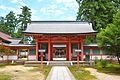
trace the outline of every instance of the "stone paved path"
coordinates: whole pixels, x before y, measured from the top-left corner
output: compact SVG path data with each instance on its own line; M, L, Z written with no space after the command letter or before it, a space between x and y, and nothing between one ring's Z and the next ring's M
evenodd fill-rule
M72 74L68 68L69 67L63 66L53 66L46 80L75 80L74 76Z

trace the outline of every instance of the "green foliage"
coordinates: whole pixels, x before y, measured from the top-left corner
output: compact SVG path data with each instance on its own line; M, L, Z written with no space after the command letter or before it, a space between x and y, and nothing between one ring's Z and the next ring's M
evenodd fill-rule
M99 64L100 60L95 59L97 60L93 61L95 62L95 65Z
M8 30L7 33L10 34L14 33L16 29L17 25L17 19L14 12L12 11L11 11L6 15L5 20L5 25Z
M96 43L96 37L94 36L86 36L85 43L86 44Z
M79 67L73 66L72 66L68 68L70 69L70 70L76 79L77 80L95 80L96 78L92 75L90 75L90 72L85 70L85 69L81 67L79 71L78 68Z
M101 60L101 64L102 68L105 68L107 65L107 61L105 60Z
M112 19L114 14L116 13L119 8L120 4L120 1L118 0L76 0L79 4L79 9L77 17L77 20L83 21L87 21L93 24L93 28L98 31L102 30L100 29L105 29L107 24L111 23L113 19Z
M22 31L23 32L27 27L27 24L30 23L31 23L31 14L30 9L26 6L24 6L20 9L22 9L22 13L18 15L16 16L16 14L12 11L11 11L7 14L5 18L4 17L0 17L0 31L4 32L4 33L8 34L14 38L24 38L23 35ZM27 40L28 43L28 40L32 39L28 37L27 37L24 39L22 40ZM18 16L18 19L17 17Z
M106 29L104 29L99 33L98 33L97 37L97 41L98 45L103 46L105 46L110 45L114 52L115 52L119 62L120 63L119 59L120 55L120 48L119 50L120 46L120 38L119 40L120 36L120 9L117 14L115 14L113 19L113 23L107 25Z
M5 25L5 18L4 17L0 17L0 31L1 31L5 33L9 32L8 31L8 29Z
M102 72L107 74L116 75L120 75L120 65L118 64L109 64L109 62L105 68L103 68L98 65L95 66L95 68L96 68L98 72Z
M22 9L22 13L18 15L19 17L19 22L21 25L21 30L23 31L27 28L27 24L30 23L31 23L31 11L30 13L31 8L30 10L27 6L24 6L20 9Z
M14 51L7 47L1 45L0 48L0 54L14 54Z
M11 80L11 76L7 75L3 75L3 73L0 73L0 80Z
M109 62L105 60L95 60L95 68L106 68Z

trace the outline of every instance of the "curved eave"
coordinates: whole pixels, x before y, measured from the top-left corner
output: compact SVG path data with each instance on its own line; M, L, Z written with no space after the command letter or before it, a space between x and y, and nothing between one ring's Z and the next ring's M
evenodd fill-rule
M81 33L42 33L30 32L22 32L25 34L54 34L52 35L57 34L64 34L68 35L73 34L95 34L99 32L93 31L95 32L91 32Z

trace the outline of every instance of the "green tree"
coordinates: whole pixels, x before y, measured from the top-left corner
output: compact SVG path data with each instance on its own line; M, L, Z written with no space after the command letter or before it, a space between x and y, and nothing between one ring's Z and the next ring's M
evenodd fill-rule
M0 31L1 31L5 33L9 32L8 31L6 25L5 27L5 23L4 19L5 21L4 17L1 16L0 19Z
M5 23L6 28L7 26L8 32L12 37L12 32L13 34L16 30L17 25L18 23L17 24L17 19L14 12L12 11L11 11L6 15L5 20L6 20Z
M105 29L107 25L107 24L112 23L113 14L115 14L119 8L118 8L120 4L120 0L76 0L79 4L79 9L77 17L77 20L83 21L87 21L93 24L93 29L99 31L102 29Z
M19 17L19 22L21 25L21 30L23 31L27 28L27 24L30 23L31 23L31 11L30 13L31 8L30 10L27 6L24 6L20 9L22 9L22 13L18 15Z
M30 13L31 9L30 9L26 6L24 6L20 9L22 9L22 13L18 15L19 17L19 22L21 27L20 27L19 31L21 31L21 32L25 30L26 30L28 22L29 23L31 23L31 11ZM22 42L25 43L23 44L28 43L29 37L28 37L21 35L23 39L22 38Z
M105 46L110 45L113 50L115 53L117 57L119 63L120 65L120 59L119 61L120 55L120 9L117 14L115 14L113 19L113 23L107 25L106 29L104 29L99 33L98 33L97 37L97 41L98 45L103 46Z

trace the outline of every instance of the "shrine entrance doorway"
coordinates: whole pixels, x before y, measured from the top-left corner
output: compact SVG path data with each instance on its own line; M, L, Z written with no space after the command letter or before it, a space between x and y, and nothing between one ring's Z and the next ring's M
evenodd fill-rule
M67 58L66 54L67 50L66 52L66 45L53 45L53 52L52 50L53 56L53 60L66 60L66 56Z

